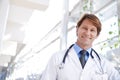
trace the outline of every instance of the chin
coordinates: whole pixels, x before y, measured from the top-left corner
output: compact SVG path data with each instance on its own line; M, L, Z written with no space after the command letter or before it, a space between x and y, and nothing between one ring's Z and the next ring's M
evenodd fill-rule
M91 46L91 44L87 43L83 43L84 46Z

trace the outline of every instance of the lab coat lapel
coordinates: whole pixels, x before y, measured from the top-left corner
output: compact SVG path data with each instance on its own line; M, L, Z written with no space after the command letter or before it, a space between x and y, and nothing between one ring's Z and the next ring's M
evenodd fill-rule
M79 59L74 49L72 48L69 53L68 55L69 55L72 61L78 68L82 69Z
M91 71L94 71L95 70L95 66L96 64L95 61L93 60L96 59L95 55L94 55L94 59L90 55L87 62L86 63L85 67L84 67L83 74L86 74L86 72L87 72L91 70ZM93 53L94 54L94 53Z
M88 60L85 65L84 70L85 71L87 71L93 68L95 64L92 58L91 59L91 55L88 59Z

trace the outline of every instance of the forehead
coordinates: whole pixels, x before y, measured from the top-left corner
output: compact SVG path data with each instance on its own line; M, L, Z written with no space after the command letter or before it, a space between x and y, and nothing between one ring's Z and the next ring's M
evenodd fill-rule
M84 19L86 20L83 20L82 24L86 24L87 25L88 24L93 25L93 23L88 19Z
M86 19L82 22L81 26L93 28L97 28L96 27L90 20Z

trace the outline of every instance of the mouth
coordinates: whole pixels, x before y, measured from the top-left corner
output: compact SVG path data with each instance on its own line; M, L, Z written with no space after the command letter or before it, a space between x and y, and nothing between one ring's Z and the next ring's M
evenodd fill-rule
M87 36L82 36L83 39L87 40L91 40L93 38L85 37Z

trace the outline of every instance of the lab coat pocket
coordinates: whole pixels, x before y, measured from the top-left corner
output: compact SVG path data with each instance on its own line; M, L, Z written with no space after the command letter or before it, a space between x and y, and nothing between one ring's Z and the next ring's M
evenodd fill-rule
M107 73L101 73L95 72L95 75L92 80L108 80L108 76Z

